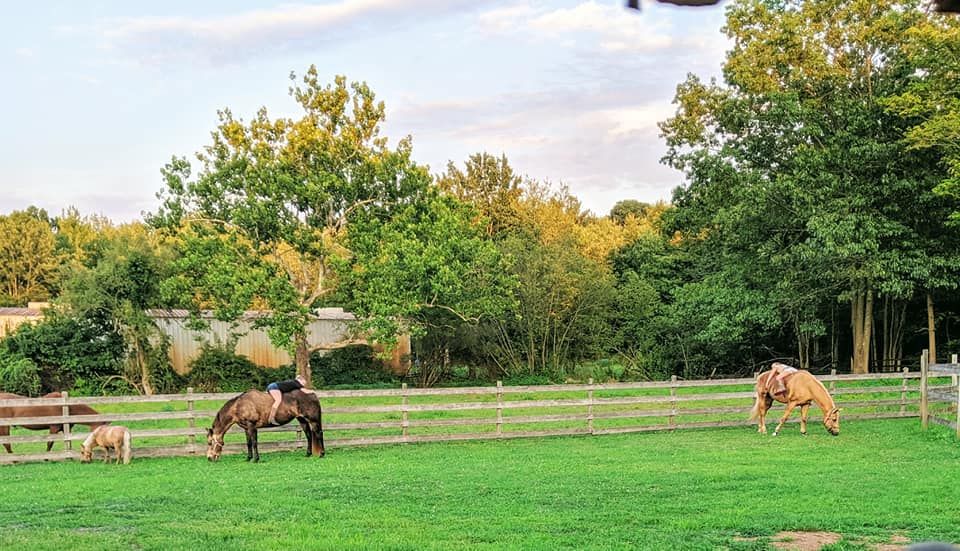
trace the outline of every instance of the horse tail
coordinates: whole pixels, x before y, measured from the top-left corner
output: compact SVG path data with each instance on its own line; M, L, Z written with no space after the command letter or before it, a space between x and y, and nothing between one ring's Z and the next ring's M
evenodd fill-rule
M129 430L125 430L123 435L122 450L122 459L124 464L129 464L131 460L132 451L131 444L131 435Z
M764 392L760 391L766 387L766 384L763 373L757 378L756 387L756 391L755 402L751 410L749 420L752 421L759 418L761 411L761 402Z
M760 407L761 402L761 398L758 394L755 400L754 406L751 410L749 420L752 421L758 419L760 413L761 405Z

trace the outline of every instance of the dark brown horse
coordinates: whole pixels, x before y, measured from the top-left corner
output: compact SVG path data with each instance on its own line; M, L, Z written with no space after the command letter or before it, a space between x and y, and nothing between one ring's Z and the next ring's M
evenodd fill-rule
M249 390L227 401L217 414L207 438L208 447L207 454L208 460L215 461L219 459L224 443L224 435L235 423L246 431L247 460L259 461L258 440L258 428L269 426L269 418L274 399L268 393L257 390ZM299 421L308 441L306 456L311 456L314 452L319 458L325 455L321 419L321 409L318 397L312 393L297 391L283 394L283 399L274 417L279 425L284 425L295 419Z
M46 417L63 416L63 405L53 404L51 405L39 405L4 407L0 407L0 418L4 419L17 418ZM56 424L42 424L18 425L24 428L32 430L49 430L49 434L57 434L63 429L63 423ZM84 404L73 404L68 406L70 415L98 415L97 411ZM70 423L71 428L77 424L89 425L91 429L108 424L105 422L81 422L77 423ZM9 399L24 399L28 397L8 393L0 393L0 400ZM9 436L11 426L0 426L0 436ZM62 394L58 392L52 392L43 396L43 398L62 398ZM13 453L10 444L4 443L4 447L8 453ZM47 448L48 453L52 448L54 441L47 441Z
M837 436L840 430L839 414L841 410L835 406L834 402L826 388L815 376L804 370L798 370L785 380L786 392L775 394L776 386L773 380L774 371L766 371L759 375L756 384L756 400L749 419L758 419L758 432L766 434L765 416L775 400L786 404L785 411L773 433L776 437L796 406L801 406L801 434L806 435L806 422L810 404L815 402L824 414L823 425L830 434Z

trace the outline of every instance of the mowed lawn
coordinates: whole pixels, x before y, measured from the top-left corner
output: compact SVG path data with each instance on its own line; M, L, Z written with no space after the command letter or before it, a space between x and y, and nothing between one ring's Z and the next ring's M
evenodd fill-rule
M300 452L265 453L260 464L246 463L243 456L226 456L218 463L208 463L203 457L138 459L128 466L71 463L0 466L0 549L482 549L767 549L774 534L784 530L837 532L844 538L828 549L864 549L892 539L960 541L960 441L940 426L922 434L917 419L847 422L840 437L830 437L817 422L805 438L793 424L779 437L761 437L751 427L586 437L567 437L330 449L325 459L307 458Z

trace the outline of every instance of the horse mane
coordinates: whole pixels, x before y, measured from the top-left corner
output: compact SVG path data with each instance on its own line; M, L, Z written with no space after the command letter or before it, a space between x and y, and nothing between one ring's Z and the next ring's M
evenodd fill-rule
M828 401L831 407L836 407L835 403L831 395L825 385L814 375L810 373L811 378L819 387L822 391L826 401ZM829 412L824 411L825 416Z
M226 401L222 407L218 411L214 419L213 428L215 431L217 427L221 425L226 421L222 418L227 410L228 412L229 407L237 401L240 396L236 396Z

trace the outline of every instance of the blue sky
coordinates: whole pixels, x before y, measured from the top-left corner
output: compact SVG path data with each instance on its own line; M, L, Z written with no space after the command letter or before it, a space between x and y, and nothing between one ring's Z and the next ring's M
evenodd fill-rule
M723 6L690 9L646 2L641 13L625 10L620 0L561 1L369 0L281 3L239 0L142 2L70 0L7 5L0 35L0 64L4 76L0 96L6 115L0 139L0 166L4 167L0 213L36 205L54 214L74 205L84 214L103 214L120 223L156 209L161 167L174 155L191 156L208 142L218 109L226 107L246 119L263 105L275 116L298 113L288 94L288 75L315 64L328 81L338 74L367 82L387 106L387 119L382 132L393 141L412 135L415 159L437 173L477 152L504 153L517 171L537 180L566 185L592 211L605 214L618 199L665 200L683 176L659 164L664 148L655 123L671 115L674 88L690 71L704 77L718 76L727 42L721 34Z

